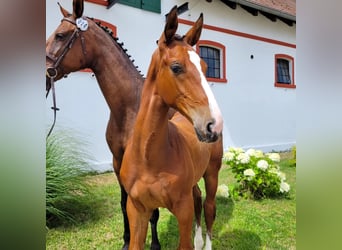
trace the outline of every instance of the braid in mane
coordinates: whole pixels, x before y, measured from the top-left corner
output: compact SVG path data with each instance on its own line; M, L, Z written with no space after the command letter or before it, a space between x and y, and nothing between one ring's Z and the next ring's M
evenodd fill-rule
M94 21L97 25L109 35L112 39L122 50L124 52L135 67L142 77L144 77L144 76L138 68L139 67L134 64L135 59L130 59L131 57L132 56L127 53L127 49L122 46L124 46L124 42L119 42L119 38L114 36L113 31L108 27L101 24L101 21L95 21L94 18L88 18Z

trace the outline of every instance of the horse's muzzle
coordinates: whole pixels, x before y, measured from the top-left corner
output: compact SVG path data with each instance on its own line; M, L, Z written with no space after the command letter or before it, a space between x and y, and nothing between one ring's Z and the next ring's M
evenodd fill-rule
M218 140L220 134L219 134L212 129L215 123L215 121L209 121L203 129L201 129L195 126L196 135L201 142L204 142L209 143L214 142Z

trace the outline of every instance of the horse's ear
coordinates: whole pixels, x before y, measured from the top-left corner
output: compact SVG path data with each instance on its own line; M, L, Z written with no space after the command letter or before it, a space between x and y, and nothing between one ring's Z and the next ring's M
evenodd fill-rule
M58 4L60 8L60 10L63 16L66 17L70 16L71 15L67 10L63 8L59 2L58 3Z
M79 18L82 17L84 8L84 1L82 0L73 0L73 15L75 18Z
M195 23L192 28L188 31L184 37L184 39L189 45L194 46L198 41L200 37L203 25L203 13L201 13L200 16Z
M178 26L177 8L176 4L171 10L167 16L167 18L164 30L164 35L166 44L168 44L172 39L177 30Z

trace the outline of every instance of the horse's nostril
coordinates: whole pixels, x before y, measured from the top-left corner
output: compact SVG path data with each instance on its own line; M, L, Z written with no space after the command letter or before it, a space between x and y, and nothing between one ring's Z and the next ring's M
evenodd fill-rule
M207 125L207 131L211 133L212 133L213 130L212 129L215 123L214 119L213 121L210 121Z

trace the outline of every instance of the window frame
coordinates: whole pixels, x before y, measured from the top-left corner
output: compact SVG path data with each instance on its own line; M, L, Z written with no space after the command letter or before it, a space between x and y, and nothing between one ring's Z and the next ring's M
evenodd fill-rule
M201 46L210 47L216 49L218 49L220 52L220 78L216 78L206 77L207 81L214 82L223 83L227 83L228 81L226 77L226 49L224 45L217 42L212 41L208 40L199 40L197 44L196 45L196 50L199 55L200 55L200 48Z
M274 84L275 87L288 88L296 88L295 81L294 63L294 59L292 56L285 54L275 54L274 65L274 77L275 75ZM282 83L278 82L278 59L280 59L287 60L289 63L289 74L291 79L291 83Z

